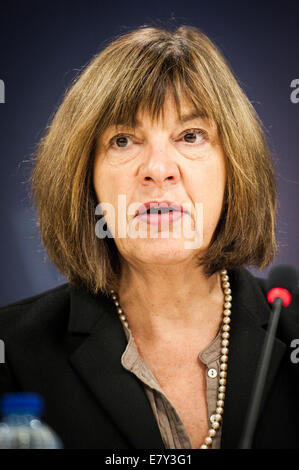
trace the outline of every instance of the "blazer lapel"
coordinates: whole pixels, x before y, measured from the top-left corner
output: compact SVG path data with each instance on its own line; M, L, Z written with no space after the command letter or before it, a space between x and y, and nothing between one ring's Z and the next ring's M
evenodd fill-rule
M242 268L238 270L229 272L232 294L232 309L228 369L222 433L221 448L238 448L244 428L253 385L255 380L257 367L266 335L266 326L271 314L271 310L262 291L258 281L246 269ZM271 361L260 411L261 412L271 388L272 383L285 350L286 346L283 342L276 338L274 343Z
M71 306L69 326L69 332L86 334L86 338L70 357L71 364L98 400L100 404L110 416L119 430L128 440L131 446L135 448L148 448L163 449L164 447L158 427L149 403L142 386L134 376L123 368L121 364L121 357L127 344L124 332L112 301L103 295L93 296L82 290L71 288Z
M121 364L121 357L126 347L127 342L112 301L103 295L93 296L83 290L71 288L71 299L69 329L70 333L79 333L86 336L70 357L71 364L115 423L115 425L127 439L132 447L142 449L165 449L157 424L142 386L134 375L124 369ZM228 371L222 430L221 448L237 448L244 428L248 407L257 367L266 333L266 327L271 311L258 281L245 268L229 272L233 298L232 305L232 318L230 336ZM275 338L272 358L264 395L262 407L269 393L279 365L286 348L286 344Z

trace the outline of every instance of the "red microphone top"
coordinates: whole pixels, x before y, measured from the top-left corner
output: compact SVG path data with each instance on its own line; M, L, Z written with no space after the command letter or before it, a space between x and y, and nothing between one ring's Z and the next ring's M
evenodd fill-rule
M286 307L291 303L292 298L290 293L287 289L279 287L274 287L276 288L273 288L268 292L267 297L268 302L272 304L276 298L281 298L283 301L283 306Z

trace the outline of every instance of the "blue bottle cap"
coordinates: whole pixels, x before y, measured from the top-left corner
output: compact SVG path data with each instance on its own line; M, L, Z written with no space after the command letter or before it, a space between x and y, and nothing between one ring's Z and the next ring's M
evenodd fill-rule
M41 396L35 393L11 393L2 395L1 404L1 410L3 417L12 414L29 414L39 416L42 414L44 408L44 404L43 400Z

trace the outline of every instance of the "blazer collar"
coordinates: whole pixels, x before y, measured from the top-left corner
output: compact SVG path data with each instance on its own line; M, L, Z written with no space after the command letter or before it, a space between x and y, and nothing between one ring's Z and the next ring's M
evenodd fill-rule
M164 447L157 424L142 386L134 375L124 369L121 364L121 357L127 344L124 332L119 321L113 301L101 293L95 296L82 289L70 287L70 315L68 328L70 333L84 335L79 347L70 355L70 362L122 433L126 436L132 447L147 449L160 449ZM236 270L228 272L232 291L232 309L229 354L228 371L222 430L221 448L237 448L244 426L253 383L259 358L266 333L265 329L271 312L265 297L265 284L263 280L256 278L244 267ZM280 340L275 339L272 360L267 380L263 403L266 399L281 359L286 347Z
M248 270L242 268L235 271L229 271L232 294L231 322L228 369L222 431L221 448L238 448L244 429L250 400L258 364L266 334L266 329L271 313L271 309L266 299L266 284L264 279L254 277ZM286 349L286 345L275 337L269 371L267 376L260 414L265 404L282 357Z
M138 379L132 374L123 368L121 364L121 357L127 345L124 331L117 314L115 306L111 299L101 294L94 296L80 289L71 288L69 331L74 334L80 333L86 335L80 345L70 356L70 361L72 365L113 421L117 429L129 440L129 447L140 449L163 449L164 445L154 416L149 402Z

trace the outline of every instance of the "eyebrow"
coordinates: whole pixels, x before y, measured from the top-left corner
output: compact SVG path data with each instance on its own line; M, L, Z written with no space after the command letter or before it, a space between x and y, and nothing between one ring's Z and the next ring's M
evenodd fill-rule
M206 116L204 112L195 110L187 114L181 116L181 117L182 118L177 120L177 124L181 124L200 118L205 118ZM136 126L136 128L141 127L142 127L142 122L140 121L136 118L135 120ZM120 123L115 125L119 126L123 126L121 125L127 126L124 124Z
M181 119L178 120L178 123L183 123L199 118L204 118L205 116L205 114L203 112L199 111L194 111L190 113L182 116Z

